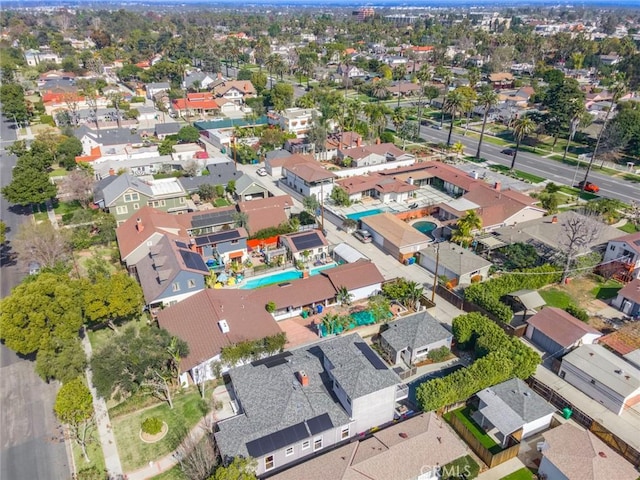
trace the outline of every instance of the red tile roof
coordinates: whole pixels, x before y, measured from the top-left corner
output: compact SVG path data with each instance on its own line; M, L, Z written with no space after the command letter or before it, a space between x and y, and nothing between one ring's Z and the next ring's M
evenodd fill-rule
M254 233L265 228L277 226L288 220L288 216L286 212L293 206L293 201L289 195L280 195L282 196L271 197L242 202L238 202L238 207L240 211L246 213L248 218L247 227L250 233Z
M265 309L266 302L256 302L252 290L226 290L207 289L159 312L158 321L160 327L188 343L190 351L188 356L181 361L181 370L186 371L218 355L223 347L244 341L256 340L282 332L271 315ZM229 327L229 332L223 334L218 322L225 319Z

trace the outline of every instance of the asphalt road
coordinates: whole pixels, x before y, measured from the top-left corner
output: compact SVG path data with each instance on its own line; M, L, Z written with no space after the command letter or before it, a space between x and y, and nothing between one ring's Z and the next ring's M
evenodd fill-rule
M53 406L58 387L57 383L47 384L36 375L33 362L19 357L3 345L0 346L0 479L5 480L45 480L56 479L65 480L70 477L70 469L61 430L53 413ZM3 250L0 264L1 296L5 297L21 281L25 274L23 267L15 264L11 257L11 239L20 223L29 220L25 209L11 207L4 199L0 197L0 217L9 227L7 234L9 240ZM11 181L11 169L15 164L16 158L4 151L16 138L16 132L12 123L0 116L0 180L2 187Z
M515 168L524 172L536 175L556 183L566 185L575 185L584 178L585 168L579 168L561 163L557 161L524 151L520 151L517 156ZM620 178L613 178L598 172L598 168L592 169L588 180L600 187L599 196L616 199L628 203L640 200L640 185ZM490 143L483 140L481 156L487 160L510 167L511 156L500 153L505 147ZM421 127L421 137L429 141L439 142L446 142L448 135L448 126L445 122L444 129L438 130L425 125ZM476 138L462 136L454 131L452 138L452 143L459 141L463 143L467 154L475 155L478 141Z

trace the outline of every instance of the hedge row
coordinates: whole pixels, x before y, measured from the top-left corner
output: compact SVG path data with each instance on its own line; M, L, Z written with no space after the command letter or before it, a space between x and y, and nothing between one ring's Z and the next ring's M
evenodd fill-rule
M523 289L527 289L536 290L546 285L559 282L561 274L553 265L545 265L539 267L523 270L517 273L505 274L482 283L473 284L466 288L464 292L465 299L481 307L505 323L509 323L513 317L513 311L505 304L501 301L501 297L511 292Z
M418 386L416 397L423 411L437 410L442 407L465 400L479 391L514 377L525 379L532 375L540 361L538 354L514 337L510 337L490 319L478 313L471 313L456 317L453 321L453 333L459 348L475 349L477 360L471 365L444 377L430 380Z

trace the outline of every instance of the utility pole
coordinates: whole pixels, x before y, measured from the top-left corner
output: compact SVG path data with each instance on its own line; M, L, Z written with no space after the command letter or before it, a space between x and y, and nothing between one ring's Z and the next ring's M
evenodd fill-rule
M439 244L436 244L436 262L434 276L434 280L432 292L431 301L433 303L435 303L435 295L438 278L439 258Z
M324 192L323 194L324 179L321 184L321 228L324 235Z

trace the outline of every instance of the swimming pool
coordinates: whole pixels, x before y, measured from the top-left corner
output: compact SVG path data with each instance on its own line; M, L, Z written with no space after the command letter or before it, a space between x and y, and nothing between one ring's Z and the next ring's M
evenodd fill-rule
M281 272L254 278L247 280L243 285L238 288L242 289L255 289L270 285L302 278L302 272L295 269L289 269ZM324 270L332 268L336 266L335 262L330 264L324 265L310 269L310 275L315 275Z
M386 210L377 208L379 209L374 209L355 213L349 214L346 215L347 218L354 220L358 220L364 217L375 215L381 213L385 213Z
M427 235L433 238L433 236L432 232L437 228L437 224L433 222L427 221L421 221L414 223L412 226L416 229L422 233Z

